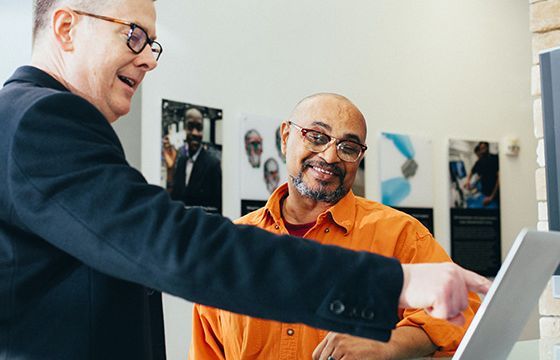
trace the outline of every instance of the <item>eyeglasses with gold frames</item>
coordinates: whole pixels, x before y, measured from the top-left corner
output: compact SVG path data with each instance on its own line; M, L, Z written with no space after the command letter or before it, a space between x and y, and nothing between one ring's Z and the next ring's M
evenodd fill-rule
M325 151L332 143L336 143L336 151L337 155L342 161L349 162L356 162L367 149L367 146L351 140L343 139L339 139L316 130L304 128L291 121L287 121L289 125L294 127L300 131L303 138L305 147L311 152L318 153Z
M145 49L146 45L150 45L152 53L156 61L158 61L163 51L161 44L149 37L145 29L135 23L102 15L97 15L79 10L71 9L74 12L80 15L87 16L106 21L128 26L131 28L128 33L127 44L128 48L135 54L139 54Z

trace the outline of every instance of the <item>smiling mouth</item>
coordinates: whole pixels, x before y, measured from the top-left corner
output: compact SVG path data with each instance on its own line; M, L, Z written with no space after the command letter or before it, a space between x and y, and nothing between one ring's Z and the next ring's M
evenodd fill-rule
M133 88L136 83L135 81L127 77L120 75L118 75L118 78L124 83L130 87Z
M344 180L345 175L344 171L335 165L326 162L321 160L314 160L308 159L303 162L302 170L306 169L312 170L314 174L311 174L312 178L313 178L324 186L328 185L334 181L334 179L338 179L342 183Z
M332 172L320 167L316 166L311 166L311 168L320 173L328 175L333 176L336 174Z

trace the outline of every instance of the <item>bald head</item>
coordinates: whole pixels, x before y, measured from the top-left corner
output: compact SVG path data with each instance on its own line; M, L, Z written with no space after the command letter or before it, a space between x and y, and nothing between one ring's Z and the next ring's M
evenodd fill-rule
M189 108L189 109L185 111L185 117L187 121L191 121L194 120L200 122L202 122L203 115L202 114L197 108Z
M334 120L339 119L344 119L348 121L347 125L351 127L347 130L357 133L359 142L365 143L367 132L367 125L364 116L354 103L344 96L333 93L317 93L304 98L298 102L294 108L290 116L291 121L298 123L308 120L312 117L318 122L322 119L317 117L327 112L330 118Z

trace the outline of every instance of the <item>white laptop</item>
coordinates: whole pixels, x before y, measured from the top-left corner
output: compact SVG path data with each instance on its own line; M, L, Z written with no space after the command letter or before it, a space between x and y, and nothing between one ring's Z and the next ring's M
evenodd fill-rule
M506 359L514 344L518 339L527 321L530 314L546 285L560 262L560 232L538 232L525 229L520 232L502 265L493 283L452 359L457 360L477 360L486 359L499 360Z

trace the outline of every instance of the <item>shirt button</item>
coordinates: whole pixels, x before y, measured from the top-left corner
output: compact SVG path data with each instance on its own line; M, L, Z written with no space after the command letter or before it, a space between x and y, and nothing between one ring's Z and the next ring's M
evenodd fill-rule
M290 328L291 329L287 329L287 335L289 336L293 336L295 332L294 330Z
M329 233L330 231L329 227L328 229L327 227L324 231L325 233Z
M341 314L343 313L345 309L345 305L339 300L334 300L336 301L331 302L330 307L331 312L332 312L337 315Z
M276 230L280 230L278 229L280 228L278 224L274 224L276 225L274 226Z

